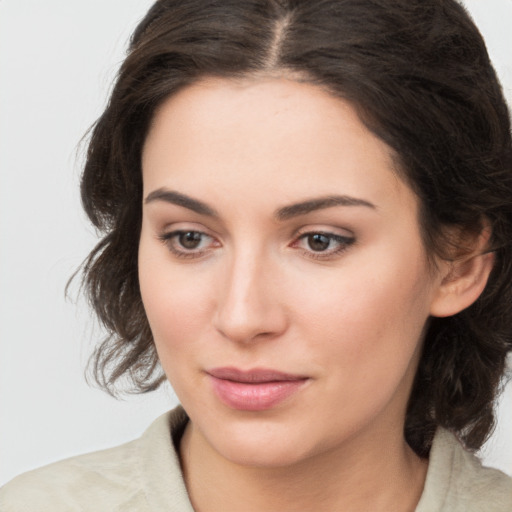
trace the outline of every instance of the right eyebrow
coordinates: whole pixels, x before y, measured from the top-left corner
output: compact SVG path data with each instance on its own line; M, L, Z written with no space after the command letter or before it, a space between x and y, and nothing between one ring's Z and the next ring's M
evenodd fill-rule
M160 188L149 193L144 202L147 204L156 201L162 201L186 208L199 214L218 218L219 216L217 212L211 207L205 203L196 199L194 199L188 196L175 191L169 190L165 188Z

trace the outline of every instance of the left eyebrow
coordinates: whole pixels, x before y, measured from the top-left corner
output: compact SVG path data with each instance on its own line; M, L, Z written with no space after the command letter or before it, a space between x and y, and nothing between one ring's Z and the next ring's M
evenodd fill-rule
M284 221L294 217L307 214L314 211L339 206L361 206L373 209L377 207L371 202L361 199L345 195L329 196L321 197L308 200L298 203L283 207L277 210L275 214L276 219L280 221Z

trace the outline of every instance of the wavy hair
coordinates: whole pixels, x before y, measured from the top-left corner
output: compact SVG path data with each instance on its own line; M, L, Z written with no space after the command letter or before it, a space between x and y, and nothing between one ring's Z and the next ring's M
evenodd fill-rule
M112 393L123 377L130 380L132 392L154 391L164 380L139 291L137 258L142 212L141 150L153 116L159 105L179 90L207 76L231 78L263 74L290 73L352 103L366 126L394 150L401 174L421 200L420 224L427 254L445 254L445 228L450 225L475 232L481 229L483 218L492 230L489 249L495 253L495 263L485 291L473 305L453 317L430 319L406 417L405 436L412 448L421 456L428 454L437 425L454 431L469 449L479 449L491 430L494 422L493 407L505 369L506 354L512 347L512 149L509 113L482 37L464 8L454 0L158 0L136 28L107 106L91 132L81 186L82 200L86 213L103 237L83 265L83 282L90 301L108 335L92 354L92 370L98 383Z

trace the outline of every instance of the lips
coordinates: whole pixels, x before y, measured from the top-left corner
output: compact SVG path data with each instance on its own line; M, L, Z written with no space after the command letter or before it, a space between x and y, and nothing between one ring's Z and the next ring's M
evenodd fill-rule
M281 403L296 393L305 385L309 378L304 376L285 373L270 369L256 369L245 371L232 367L213 368L206 372L211 382L214 393L227 406L234 409L248 411L260 411L270 409Z

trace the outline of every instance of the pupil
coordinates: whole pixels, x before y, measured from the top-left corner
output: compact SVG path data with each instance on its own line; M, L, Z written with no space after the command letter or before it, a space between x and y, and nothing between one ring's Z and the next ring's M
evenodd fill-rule
M322 251L326 250L329 246L330 240L328 236L321 234L314 234L308 236L308 244L311 249L315 251Z
M201 241L201 234L197 232L187 232L179 235L179 241L182 246L187 249L194 249L198 247Z

